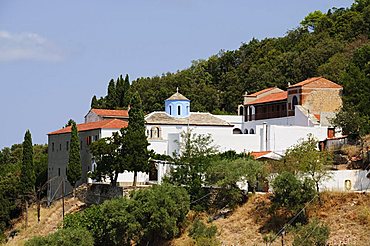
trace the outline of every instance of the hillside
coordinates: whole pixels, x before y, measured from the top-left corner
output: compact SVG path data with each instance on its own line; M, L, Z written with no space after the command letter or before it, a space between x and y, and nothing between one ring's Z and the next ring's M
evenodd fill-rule
M32 206L29 210L28 228L26 229L24 228L25 224L25 218L20 218L14 225L12 231L18 231L17 235L12 239L11 239L4 245L23 245L25 241L26 241L34 236L47 235L52 232L56 231L62 220L62 202L57 200L52 206L48 207L42 207L40 212L41 216L40 223L37 223L37 210L36 205ZM77 199L73 198L69 198L65 200L65 214L67 214L79 210L84 204Z
M370 238L370 194L354 193L322 193L323 202L322 206L316 205L309 207L307 211L310 218L317 217L326 223L330 228L330 232L329 245L350 245L363 246L368 245ZM270 202L267 195L255 195L245 204L237 209L228 217L219 219L214 222L218 229L218 239L225 245L266 245L262 237L268 233L269 229L279 230L280 226L274 227L268 212ZM182 237L172 241L170 245L179 245L183 246L188 245L192 245L192 241L187 235L186 231ZM292 236L289 232L285 237L287 245L291 245L292 241ZM281 240L279 236L272 245L281 245Z
M354 58L355 53L364 46L369 47L370 21L370 0L356 0L350 8L346 9L333 7L325 13L318 11L309 14L292 30L287 30L286 36L269 38L261 40L254 39L241 45L239 49L228 51L223 50L205 60L194 61L190 68L173 73L167 73L160 76L140 78L132 82L131 89L139 92L143 101L144 111L149 112L163 110L163 101L176 91L176 87L179 87L181 93L192 100L192 111L206 111L216 113L236 113L237 105L241 103L244 92L252 93L265 88L275 86L285 89L289 83L293 84L314 76L323 76L335 82L348 87L366 88L367 81L362 77L355 80L353 76L359 76L359 73L352 73L353 69L350 64L359 60ZM343 92L345 96L355 93L360 93L350 89ZM368 61L369 55L361 55L362 58Z

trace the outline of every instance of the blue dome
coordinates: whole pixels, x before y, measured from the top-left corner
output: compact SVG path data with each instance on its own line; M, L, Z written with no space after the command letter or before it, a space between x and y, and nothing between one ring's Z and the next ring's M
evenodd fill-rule
M172 95L172 96L165 100L165 112L171 116L173 117L180 118L185 118L189 116L190 114L190 100L178 92Z

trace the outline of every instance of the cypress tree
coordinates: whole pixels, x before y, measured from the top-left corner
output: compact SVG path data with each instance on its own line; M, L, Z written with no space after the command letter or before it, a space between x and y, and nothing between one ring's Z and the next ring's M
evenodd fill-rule
M129 76L127 73L124 80L123 90L124 90L123 107L128 107L128 106L130 102L130 97L129 93L130 87Z
M74 121L72 122L71 133L70 148L69 155L69 159L67 167L67 179L73 187L74 189L76 183L81 177L82 171L82 167L80 157L80 145L76 123Z
M111 79L108 86L108 90L106 100L107 107L110 109L115 109L117 106L117 97L115 81L112 79Z
M148 143L147 138L145 134L145 127L144 112L143 112L141 99L137 91L133 96L130 103L131 107L129 113L129 123L126 131L124 135L122 147L122 153L124 157L125 162L127 166L127 170L134 172L133 186L136 186L137 172L147 172L149 167L148 161L149 157L149 153L147 149Z
M98 108L99 106L98 100L97 99L95 95L94 95L91 101L91 108Z
M124 96L125 94L124 81L122 77L122 75L119 75L121 76L117 79L116 90L117 97L118 107L124 107Z
M33 161L33 149L31 133L28 129L25 134L23 144L22 143L23 151L22 163L21 172L21 182L22 190L23 194L30 194L34 192L35 177Z

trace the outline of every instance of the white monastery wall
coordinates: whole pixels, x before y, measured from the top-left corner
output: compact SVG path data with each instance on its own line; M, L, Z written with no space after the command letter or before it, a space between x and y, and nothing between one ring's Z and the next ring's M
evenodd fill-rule
M323 181L319 186L321 191L327 190L330 191L370 191L370 179L366 177L369 171L363 170L341 170L337 171L331 171L331 177L328 179Z
M311 134L320 141L326 139L327 135L327 127L313 127L291 126L281 126L273 125L271 126L267 126L268 130L267 139L267 149L275 152L281 154L285 153L286 149L296 144L301 140L306 139L308 134Z

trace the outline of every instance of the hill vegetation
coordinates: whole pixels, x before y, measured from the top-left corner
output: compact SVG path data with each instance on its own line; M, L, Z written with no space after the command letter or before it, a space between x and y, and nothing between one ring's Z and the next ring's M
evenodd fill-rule
M109 108L109 104L118 107L128 107L127 103L114 103L119 101L116 96L120 95L123 99L133 91L139 92L143 102L143 108L145 112L159 111L163 110L163 101L176 91L176 87L180 87L180 92L192 100L192 111L204 111L220 114L236 114L237 106L242 103L242 96L245 92L252 93L265 88L275 86L284 89L290 84L299 82L311 77L322 76L344 86L344 118L355 115L356 120L352 123L340 118L336 123L344 128L349 134L353 131L358 135L358 126L369 121L370 111L368 105L370 82L369 74L370 46L369 38L370 32L370 0L355 0L350 8L333 8L324 13L317 11L311 13L304 18L297 28L288 31L285 36L260 40L255 39L243 44L236 50L227 51L223 50L207 59L194 61L189 68L173 73L168 72L159 76L138 78L128 85L128 76L123 80L122 76L115 81L111 80L109 84L107 96L97 100L95 96L92 101L92 106ZM362 134L368 133L370 129L364 128Z

